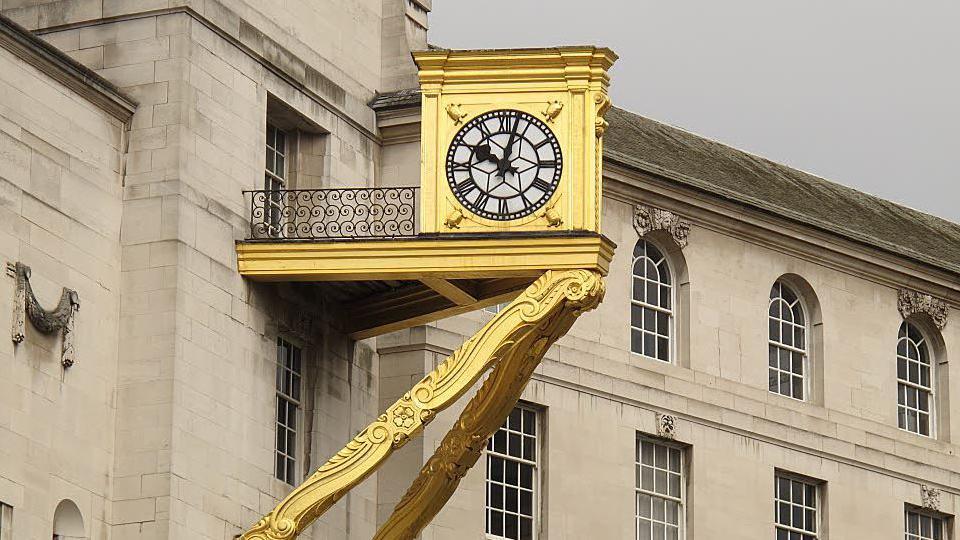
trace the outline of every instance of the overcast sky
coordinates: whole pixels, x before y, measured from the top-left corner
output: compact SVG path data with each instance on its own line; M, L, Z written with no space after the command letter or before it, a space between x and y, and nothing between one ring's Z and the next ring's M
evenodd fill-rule
M450 49L590 44L608 46L621 56L613 71L612 98L618 106L847 185L960 223L960 0L824 0L577 0L434 0L428 41Z

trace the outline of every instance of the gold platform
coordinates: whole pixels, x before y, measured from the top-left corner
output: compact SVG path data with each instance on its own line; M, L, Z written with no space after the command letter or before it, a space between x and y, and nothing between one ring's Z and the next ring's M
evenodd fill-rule
M310 281L338 285L344 309L343 330L356 340L426 323L511 300L546 270L586 269L606 276L616 246L608 239L595 233L506 233L495 235L439 235L392 239L317 241L243 241L236 245L240 275L258 281Z

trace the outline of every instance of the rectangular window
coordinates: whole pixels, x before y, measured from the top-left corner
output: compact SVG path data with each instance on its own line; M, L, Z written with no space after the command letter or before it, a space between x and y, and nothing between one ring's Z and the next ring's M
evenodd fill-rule
M488 442L486 454L487 468L486 489L486 533L489 538L520 540L533 540L536 536L537 493L539 488L538 455L538 412L530 407L519 405L513 409L505 422Z
M786 474L777 473L775 477L774 499L775 503L775 540L820 540L820 517L819 510L820 486L816 483Z
M285 189L287 148L287 133L267 123L265 178L264 189L268 191L265 210L269 236L274 237L281 236L282 232L283 190Z
M301 399L301 352L299 348L278 337L277 344L276 390L276 454L275 477L291 485L297 485L297 470L298 428Z
M0 540L13 540L12 531L12 507L3 503L0 503Z
M636 443L636 519L638 540L677 540L683 537L683 474L683 450L675 446L638 436Z
M945 527L945 519L941 516L928 513L917 510L908 509L905 513L905 540L946 540Z

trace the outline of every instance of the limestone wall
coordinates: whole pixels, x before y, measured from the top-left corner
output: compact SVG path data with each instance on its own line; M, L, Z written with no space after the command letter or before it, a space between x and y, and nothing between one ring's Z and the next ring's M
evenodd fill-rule
M121 289L121 167L123 124L86 99L0 47L0 265L20 261L32 268L31 283L40 302L47 309L55 308L64 286L78 291L81 307L75 323L76 365L66 370L61 366L61 337L41 334L27 321L25 341L15 346L7 336L0 340L0 501L13 508L15 538L43 538L51 535L54 510L62 499L74 500L82 515L86 532L92 538L107 538L109 518L108 500L112 465L116 455L113 435L117 426L115 384L118 363L117 338L120 331ZM9 273L0 279L0 328L11 329L15 280Z
M273 477L275 434L274 366L277 334L303 345L310 399L304 403L304 422L311 426L307 468L316 466L337 450L376 414L376 357L367 347L350 342L329 325L337 323L324 296L309 286L260 285L239 278L233 242L248 236L248 205L241 190L263 188L263 150L270 103L279 103L323 140L311 146L320 164L302 172L313 185L368 185L374 183L376 147L373 135L361 122L300 87L260 58L189 11L87 25L45 34L45 38L94 69L141 101L130 134L126 183L123 191L122 282L125 308L121 318L117 445L112 520L114 538L230 538L253 523L292 489ZM316 527L318 537L362 538L371 536L376 504L369 487L361 487L328 513ZM307 329L283 321L310 321Z

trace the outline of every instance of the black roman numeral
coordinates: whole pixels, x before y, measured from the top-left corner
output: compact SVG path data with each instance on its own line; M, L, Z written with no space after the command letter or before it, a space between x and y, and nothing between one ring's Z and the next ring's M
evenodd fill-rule
M554 160L543 160L538 163L538 167L545 168L555 168L556 166L556 161Z
M509 132L511 129L511 115L508 113L504 113L503 115L498 117L499 125L499 131L504 132Z
M535 178L531 185L531 186L540 190L546 193L552 189L552 185L549 183L539 178Z
M457 183L456 187L456 191L462 195L465 195L471 192L478 187L473 178L469 177Z
M508 203L507 199L499 199L498 209L498 213L502 215L504 215L508 213Z
M488 201L490 196L486 192L480 191L477 197L474 202L475 207L480 210L485 210Z

